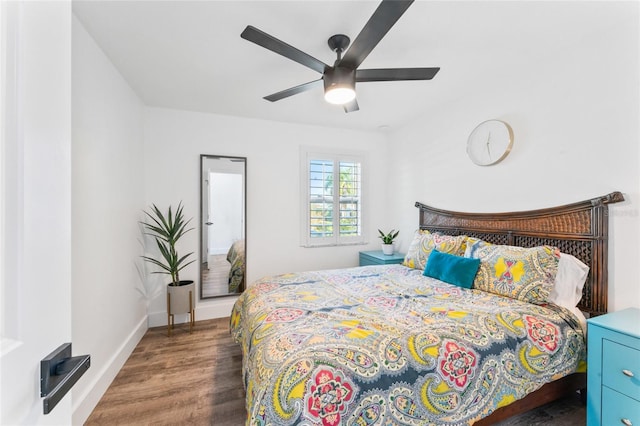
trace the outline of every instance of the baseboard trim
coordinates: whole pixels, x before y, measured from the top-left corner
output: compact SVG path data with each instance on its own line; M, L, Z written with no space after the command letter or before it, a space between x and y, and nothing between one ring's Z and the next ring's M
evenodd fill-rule
M195 320L198 321L226 317L230 316L232 309L237 297L225 297L223 298L219 298L201 301L196 304L195 315ZM149 313L148 317L149 319L148 328L168 325L167 324L167 314L165 311ZM186 323L188 320L188 314L176 315L174 319L176 324Z
M72 393L72 424L77 425L84 424L112 382L148 329L148 316L145 315L119 348L100 371L92 383L82 395L78 396Z

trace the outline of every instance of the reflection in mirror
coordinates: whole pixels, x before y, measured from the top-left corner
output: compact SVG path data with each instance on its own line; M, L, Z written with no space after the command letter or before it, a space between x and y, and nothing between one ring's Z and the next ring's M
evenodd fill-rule
M201 286L200 291L201 298L208 298L232 295L241 293L245 287L246 191L246 158L240 157L201 155L201 217L200 224L201 234L200 255Z

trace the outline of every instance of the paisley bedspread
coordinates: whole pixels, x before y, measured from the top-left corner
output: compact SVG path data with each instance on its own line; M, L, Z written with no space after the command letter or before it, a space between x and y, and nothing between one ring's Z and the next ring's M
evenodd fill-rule
M236 302L231 317L232 336L242 345L244 382L247 395L248 424L255 425L450 425L469 424L541 387L545 383L575 372L585 356L584 337L577 319L567 311L554 305L538 306L476 290L463 289L422 275L420 271L397 264L281 275L260 280L246 290Z
M244 290L245 253L245 239L239 240L233 243L227 254L227 260L231 265L229 276L228 293L235 293Z

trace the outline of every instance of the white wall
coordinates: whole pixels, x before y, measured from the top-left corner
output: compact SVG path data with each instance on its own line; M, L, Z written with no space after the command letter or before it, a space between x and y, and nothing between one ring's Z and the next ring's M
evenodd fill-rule
M243 206L244 200L243 194L244 186L244 174L219 173L211 172L208 179L209 185L209 194L203 196L203 202L212 205L210 220L214 223L210 226L205 227L209 230L208 243L208 253L225 255L234 242L243 238L244 234ZM211 200L210 204L206 200Z
M72 123L73 134L72 151L72 329L74 353L91 353L91 367L73 389L74 425L83 423L142 336L147 328L145 288L136 268L142 251L139 241L141 234L138 225L144 205L143 144L143 104L75 17L72 23Z
M609 310L617 310L630 306L640 306L640 288L637 284L637 263L640 256L638 241L640 234L640 204L639 121L640 87L638 2L630 2L617 6L619 15L606 33L592 34L570 49L550 53L546 60L499 70L494 81L488 81L464 99L443 105L436 111L428 111L413 124L390 135L393 142L391 187L399 189L392 193L390 217L395 217L403 235L402 246L406 250L411 232L417 228L418 210L410 207L417 201L447 210L486 212L523 210L548 207L590 199L617 190L623 192L627 201L610 206ZM474 166L466 155L466 141L469 134L478 123L491 118L503 119L514 128L515 139L512 152L502 163L489 167Z
M378 248L379 243L374 232L379 227L386 227L386 185L384 174L387 145L385 138L378 134L281 123L217 115L153 108L147 108L145 126L145 181L147 206L153 203L165 207L183 201L185 216L199 220L199 154L243 156L247 157L247 277L249 283L265 275L297 271L358 266L358 250ZM299 146L335 147L342 149L361 150L369 153L369 184L367 193L369 245L322 248L300 248L299 223L300 217ZM228 316L235 297L197 303L196 319ZM166 324L166 307L164 298L158 295L150 309L150 325ZM196 251L198 246L198 232L191 232L185 236L183 251ZM181 274L181 278L199 281L197 264L193 263Z

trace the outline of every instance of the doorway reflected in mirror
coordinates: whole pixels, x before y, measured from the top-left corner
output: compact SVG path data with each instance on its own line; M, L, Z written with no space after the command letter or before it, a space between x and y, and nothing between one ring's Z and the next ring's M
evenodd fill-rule
M208 155L201 155L200 167L201 171L201 194L200 247L201 259L200 264L201 280L200 299L237 295L245 290L246 260L246 157L239 157Z

